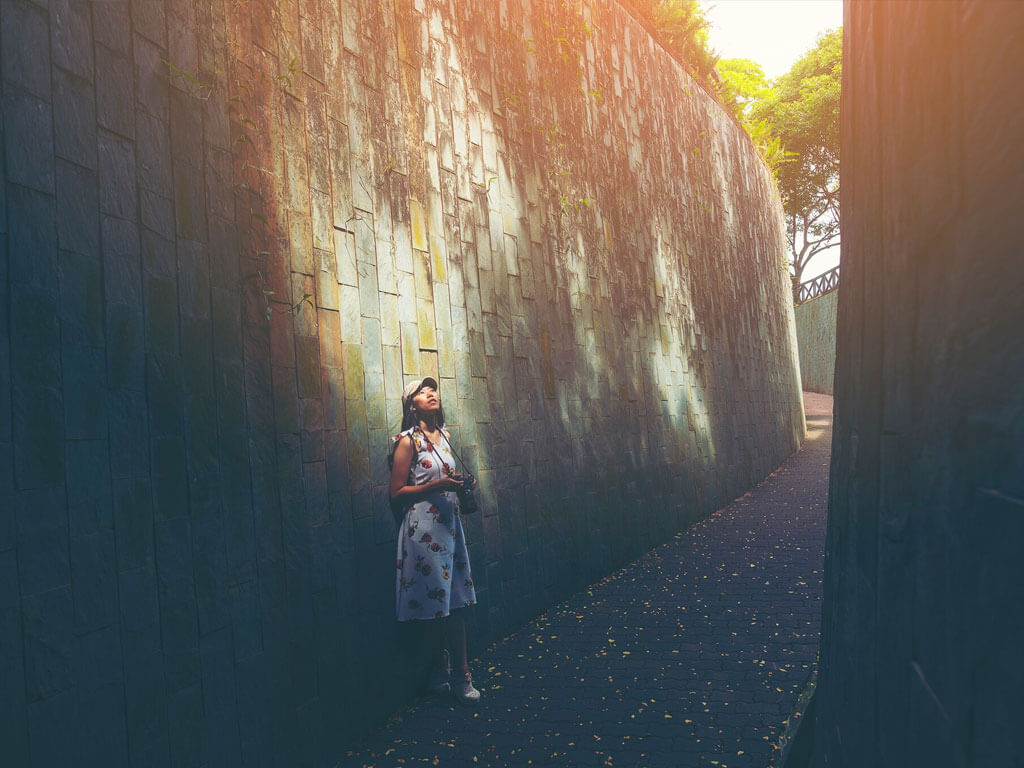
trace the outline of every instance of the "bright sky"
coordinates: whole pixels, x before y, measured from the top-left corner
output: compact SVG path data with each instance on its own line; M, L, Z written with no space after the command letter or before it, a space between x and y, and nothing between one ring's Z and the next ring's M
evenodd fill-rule
M721 58L747 58L761 64L767 76L773 78L785 73L796 60L814 45L819 33L842 26L842 0L700 0L710 23L710 44Z

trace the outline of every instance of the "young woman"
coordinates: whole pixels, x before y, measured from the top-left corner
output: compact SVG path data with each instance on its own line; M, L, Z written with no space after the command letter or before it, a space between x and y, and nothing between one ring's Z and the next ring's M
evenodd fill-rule
M393 438L390 496L399 522L396 591L398 621L422 620L426 642L436 655L429 686L437 694L452 694L463 703L475 703L481 694L473 685L466 657L465 623L461 609L477 603L456 493L462 485L462 477L455 473L455 459L448 443L437 380L427 377L408 384L402 396L403 414L402 431ZM447 648L450 648L454 671L452 676Z

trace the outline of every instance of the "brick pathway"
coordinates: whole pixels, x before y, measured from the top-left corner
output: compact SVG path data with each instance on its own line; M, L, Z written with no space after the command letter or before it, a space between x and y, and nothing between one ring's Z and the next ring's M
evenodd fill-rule
M818 638L831 428L832 397L804 393L809 435L804 447L755 489L635 562L561 604L485 652L472 666L484 699L478 707L467 708L432 699L422 699L341 761L340 766L440 765L445 766L703 766L764 768L770 761L782 728L814 666Z

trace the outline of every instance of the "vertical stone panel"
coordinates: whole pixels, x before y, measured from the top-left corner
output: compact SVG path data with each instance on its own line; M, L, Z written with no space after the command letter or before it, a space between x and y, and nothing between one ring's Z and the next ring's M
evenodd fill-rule
M1024 176L1024 154L1016 137L1022 126L1019 98L1024 59L1012 33L1024 22L1024 7L1012 2L849 3L845 19L842 151L843 276L838 298L835 382L836 410L826 561L821 664L814 718L807 721L812 765L849 766L911 763L944 766L1013 764L1024 752L1019 731L1008 725L1024 717L1018 695L1023 676L1011 658L1024 641L1024 624L1015 608L1024 578L1020 560L1005 548L1019 539L1024 502L1020 372L1024 368L1021 237L1023 220L1014 212Z

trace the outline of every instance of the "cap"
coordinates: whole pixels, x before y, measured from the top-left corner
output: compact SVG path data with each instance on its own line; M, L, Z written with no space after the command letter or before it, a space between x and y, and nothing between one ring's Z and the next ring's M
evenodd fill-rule
M437 382L434 378L428 376L421 379L414 380L408 383L403 392L402 397L402 404L403 410L407 410L411 401L420 390L425 386L429 386L436 390L439 390Z

